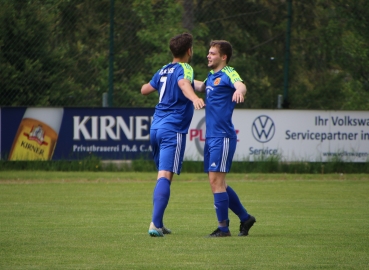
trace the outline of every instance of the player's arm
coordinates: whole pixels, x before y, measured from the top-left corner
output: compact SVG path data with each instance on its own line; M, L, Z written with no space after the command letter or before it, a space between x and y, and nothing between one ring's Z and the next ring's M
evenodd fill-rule
M237 81L234 84L234 88L235 86L236 90L233 95L232 100L233 101L237 103L240 103L244 102L245 96L247 91L246 86L243 82L239 81Z
M185 79L181 79L178 81L178 85L182 91L186 98L187 98L192 101L195 109L200 109L204 107L205 105L203 99L199 98L194 92L191 84L189 80Z
M203 81L195 80L194 81L195 91L201 92L205 92L205 83Z
M148 95L156 91L156 89L152 87L150 83L147 83L143 85L141 89L141 94L144 95Z

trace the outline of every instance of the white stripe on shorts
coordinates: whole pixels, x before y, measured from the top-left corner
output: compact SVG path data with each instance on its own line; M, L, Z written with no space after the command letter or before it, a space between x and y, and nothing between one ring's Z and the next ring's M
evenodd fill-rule
M229 149L229 138L224 138L223 143L223 145L222 160L220 168L220 172L226 172L226 168L228 155Z
M178 174L179 167L179 163L181 150L182 139L182 135L181 133L177 133L177 142L175 155L173 168L173 172Z

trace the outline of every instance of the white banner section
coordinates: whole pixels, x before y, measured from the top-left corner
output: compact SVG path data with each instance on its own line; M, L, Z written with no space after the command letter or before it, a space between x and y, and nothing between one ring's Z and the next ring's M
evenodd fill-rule
M369 111L318 111L286 110L258 110L236 109L233 114L233 121L238 137L238 141L234 161L259 161L274 157L283 162L293 162L297 161L316 162L336 161L353 162L369 162ZM195 111L187 137L187 144L185 154L185 160L191 160L196 161L203 160L203 152L206 132L205 119L205 110Z

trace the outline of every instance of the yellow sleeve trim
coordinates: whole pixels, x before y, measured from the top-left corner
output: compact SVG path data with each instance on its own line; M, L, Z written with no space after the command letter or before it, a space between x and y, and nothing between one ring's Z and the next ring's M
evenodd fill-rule
M189 64L185 63L179 63L182 67L184 71L184 78L189 80L192 84L194 78L193 77L193 70L191 66Z
M244 82L243 81L240 77L239 74L231 67L227 66L222 69L222 70L230 79L233 84L238 81Z

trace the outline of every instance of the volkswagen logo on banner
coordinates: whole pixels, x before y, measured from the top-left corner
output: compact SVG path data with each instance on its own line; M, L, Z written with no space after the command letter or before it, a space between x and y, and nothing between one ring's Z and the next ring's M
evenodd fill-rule
M252 127L252 132L253 136L258 142L265 143L271 140L273 137L275 133L275 125L273 121L270 117L265 115L261 115L256 118L253 122Z

